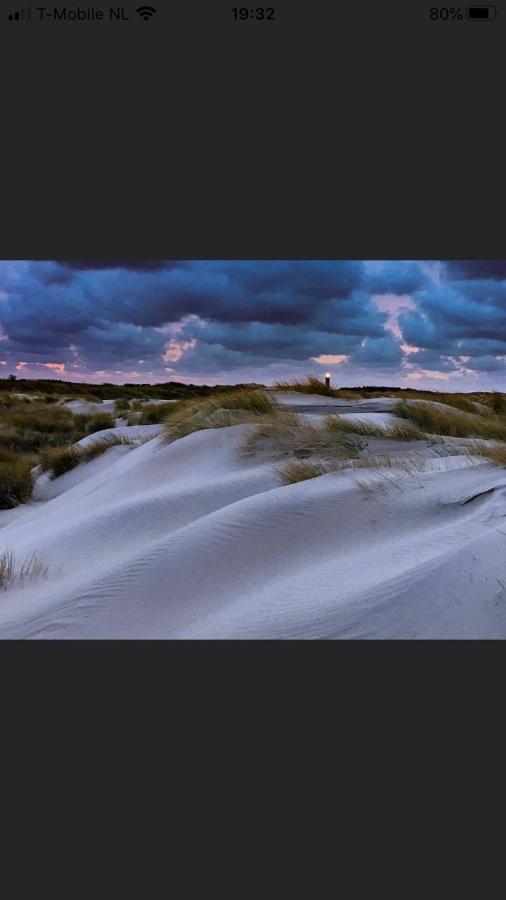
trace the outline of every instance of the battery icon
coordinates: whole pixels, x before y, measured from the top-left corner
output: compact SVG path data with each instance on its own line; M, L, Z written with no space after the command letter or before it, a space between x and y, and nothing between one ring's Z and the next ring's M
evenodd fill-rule
M474 21L491 21L495 19L497 14L497 10L495 6L487 5L479 5L477 6L468 6L466 12L466 19Z

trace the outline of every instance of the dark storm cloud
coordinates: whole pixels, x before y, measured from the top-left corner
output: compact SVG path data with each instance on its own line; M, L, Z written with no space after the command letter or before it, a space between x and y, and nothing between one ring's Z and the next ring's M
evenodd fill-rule
M61 267L51 263L34 263L28 268L23 295L30 298L24 315L40 321L41 307L46 304L54 305L53 288L66 289L69 305L80 303L91 317L155 327L192 313L206 318L232 322L254 321L293 324L311 322L323 305L336 298L346 299L364 279L364 266L357 262L274 261L258 262L196 261L154 271L119 266L115 268L67 270L64 278ZM353 306L336 310L332 330L338 330L340 319L344 324L350 315L361 316L361 300L358 296Z
M377 263L370 267L367 280L367 290L372 294L391 294L406 295L421 289L430 283L430 275L424 265L419 262L403 261L391 261L393 262Z
M249 261L105 260L68 261L0 263L0 360L66 364L66 371L94 372L142 369L163 377L233 371L239 373L242 368L262 374L283 364L297 372L319 369L313 359L334 357L343 371L400 372L420 369L450 373L463 365L469 370L503 374L502 356L506 355L506 281L501 280L506 263L493 261L435 263L286 260ZM374 296L387 295L388 314L379 309ZM395 313L402 333L389 330ZM402 349L404 343L421 349L417 355Z
M447 272L449 277L457 279L487 279L506 280L506 260L455 260L447 262Z
M379 338L367 338L353 354L352 361L363 366L399 367L402 357L402 353L398 342L389 334Z
M460 340L468 343L481 340L504 340L506 336L506 286L501 283L476 281L443 282L435 288L415 295L417 309L403 312L398 318L405 339L408 343L423 347L443 350L455 344Z

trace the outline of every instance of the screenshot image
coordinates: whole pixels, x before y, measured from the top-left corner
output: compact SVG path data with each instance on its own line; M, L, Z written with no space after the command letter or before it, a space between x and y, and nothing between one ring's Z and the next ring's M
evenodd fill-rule
M0 261L0 638L191 638L195 639L498 638L506 637L506 260L95 260Z
M0 76L3 84L0 151L0 641L449 641L506 639L506 277L503 85L506 77L506 5L443 4L425 1L280 0L268 6L236 6L224 0L162 3L3 4L0 13Z

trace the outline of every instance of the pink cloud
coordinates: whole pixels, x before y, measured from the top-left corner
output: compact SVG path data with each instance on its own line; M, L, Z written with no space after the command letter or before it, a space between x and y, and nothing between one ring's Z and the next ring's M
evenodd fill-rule
M348 360L348 356L343 354L339 355L325 354L321 354L317 357L310 357L313 361L321 365L335 365L340 364Z
M418 346L409 345L405 343L401 343L401 350L408 355L419 353L421 348L417 347Z
M63 373L65 370L65 364L61 363L46 363L41 365L43 366L43 367Z
M176 339L172 339L164 345L164 349L163 360L166 362L177 362L188 349L193 349L197 343L196 339L186 340L188 341L177 341Z
M442 372L423 369L407 373L407 378L411 380L419 380L423 378L432 379L439 381L448 381L450 378L450 374Z

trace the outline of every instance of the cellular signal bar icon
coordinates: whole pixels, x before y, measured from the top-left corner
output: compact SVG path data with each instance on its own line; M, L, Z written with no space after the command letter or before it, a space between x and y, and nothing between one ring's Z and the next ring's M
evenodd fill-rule
M29 6L8 14L8 19L11 21L29 21L31 18L31 9Z

